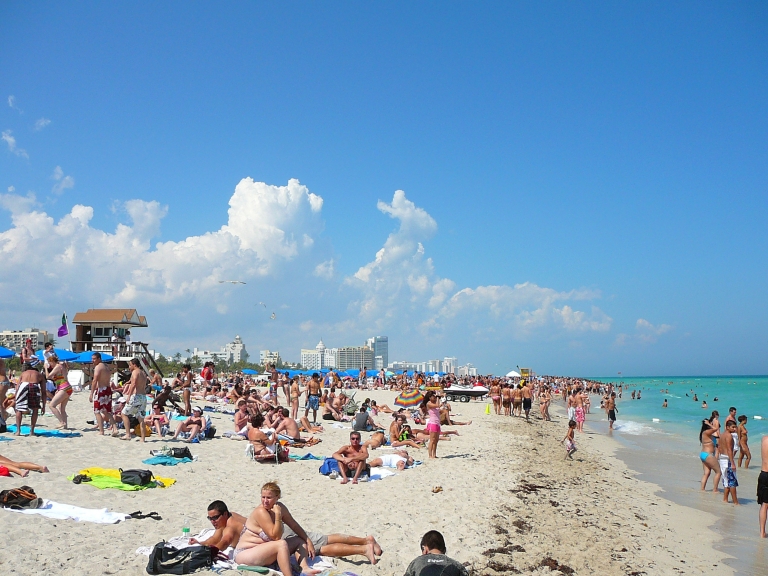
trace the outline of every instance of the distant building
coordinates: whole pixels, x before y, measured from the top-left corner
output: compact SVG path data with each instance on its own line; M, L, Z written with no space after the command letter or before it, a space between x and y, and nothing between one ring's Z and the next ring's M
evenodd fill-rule
M373 350L367 346L361 346L359 347L344 347L338 348L337 355L337 364L336 368L340 370L355 369L363 369L364 367L368 369L374 369L374 365Z
M35 328L28 328L24 330L5 330L0 333L0 345L18 352L24 347L27 339L31 340L33 349L43 348L44 344L49 341L50 337L49 332Z
M325 368L337 368L337 358L338 348L326 348L321 338L315 349L301 349L300 362L303 367L308 370L319 370Z
M469 376L477 376L477 369L470 363L465 365L458 368L458 377Z
M442 372L456 374L458 366L458 362L456 357L446 357L443 359Z
M366 344L373 351L373 366L367 366L371 369L380 369L385 368L389 365L388 352L388 336L373 336L375 337L368 338Z
M192 352L191 358L196 357L202 363L211 361L216 364L221 363L230 363L247 362L249 355L239 335L236 335L235 339L221 348L217 351L202 350L195 347Z
M277 365L280 361L280 356L278 351L273 352L269 350L261 350L259 354L259 364L263 366L269 365Z

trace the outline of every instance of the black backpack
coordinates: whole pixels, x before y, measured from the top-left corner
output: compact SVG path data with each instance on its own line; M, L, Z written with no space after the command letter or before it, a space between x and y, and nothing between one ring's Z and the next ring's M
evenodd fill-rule
M153 474L150 470L132 469L127 470L119 469L122 483L130 485L143 486L149 483L153 480Z
M22 486L19 488L0 491L0 506L4 508L19 509L33 509L40 508L43 503L42 499L37 496L33 488L26 486Z
M211 567L217 551L211 547L203 546L193 546L177 550L171 547L167 547L164 541L156 544L150 555L146 570L147 574L175 574L179 575L188 574L200 569Z

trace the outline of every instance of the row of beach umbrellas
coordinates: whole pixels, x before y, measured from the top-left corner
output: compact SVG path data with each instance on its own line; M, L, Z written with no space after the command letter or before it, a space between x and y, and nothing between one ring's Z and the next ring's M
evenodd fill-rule
M65 349L54 348L54 352L60 361L87 364L92 363L92 351L88 351L80 353L76 353ZM5 359L12 358L18 354L13 350L0 346L0 359ZM113 356L105 353L101 353L102 361L109 362L113 361ZM44 360L43 350L38 350L35 355L40 361Z

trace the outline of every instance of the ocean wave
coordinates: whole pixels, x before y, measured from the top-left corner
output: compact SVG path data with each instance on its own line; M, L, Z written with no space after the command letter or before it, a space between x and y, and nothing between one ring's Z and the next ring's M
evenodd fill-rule
M629 420L625 421L618 420L614 425L614 430L625 434L634 435L644 435L661 432L659 430L646 424Z

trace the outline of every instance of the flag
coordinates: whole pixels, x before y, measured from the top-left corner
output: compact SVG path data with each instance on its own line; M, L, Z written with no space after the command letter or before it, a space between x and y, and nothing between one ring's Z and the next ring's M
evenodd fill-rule
M67 335L69 334L67 324L67 320L66 313L63 313L62 318L62 324L58 330L57 335L58 333L58 337L62 337Z

